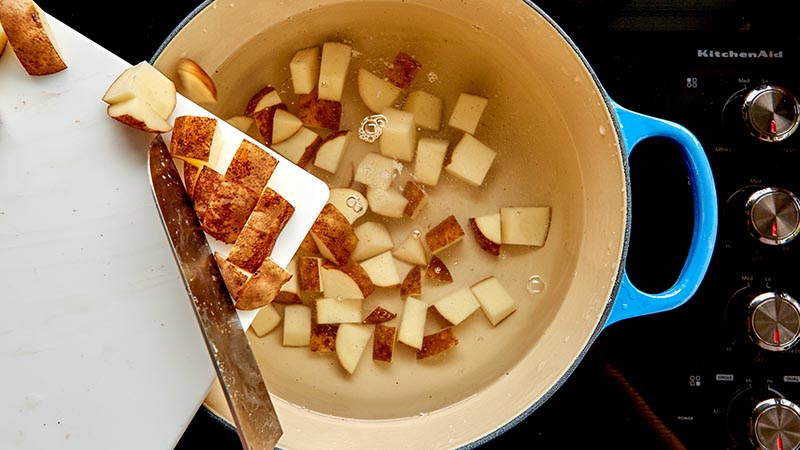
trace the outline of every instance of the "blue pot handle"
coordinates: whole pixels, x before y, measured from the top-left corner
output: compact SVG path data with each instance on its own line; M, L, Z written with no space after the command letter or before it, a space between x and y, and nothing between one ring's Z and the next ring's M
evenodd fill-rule
M700 143L692 133L678 124L630 111L612 102L619 122L628 157L634 147L646 137L662 137L674 140L681 148L692 188L694 209L694 221L693 234L687 259L676 282L666 291L656 294L645 293L634 286L625 271L623 275L618 294L604 327L623 319L670 310L683 304L696 292L706 273L714 250L718 224L718 209L714 180L708 160Z

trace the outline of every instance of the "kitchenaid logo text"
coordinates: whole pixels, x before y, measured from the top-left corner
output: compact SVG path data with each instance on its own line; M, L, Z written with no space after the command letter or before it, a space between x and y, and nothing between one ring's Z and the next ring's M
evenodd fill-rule
M738 51L730 50L724 51L708 49L697 49L697 58L712 58L735 59L778 59L783 58L783 51L764 50L754 51Z

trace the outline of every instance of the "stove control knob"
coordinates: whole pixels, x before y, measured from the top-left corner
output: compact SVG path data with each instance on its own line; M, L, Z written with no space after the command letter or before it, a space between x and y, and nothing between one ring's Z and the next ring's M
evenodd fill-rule
M754 409L750 421L750 435L752 443L757 450L800 450L800 407L784 398L769 398L758 403Z
M778 86L763 85L754 89L746 94L742 109L744 121L750 132L760 140L768 142L777 142L782 141L792 135L800 123L800 104L795 96L787 90Z
M749 303L747 310L747 330L752 340L761 348L772 351L782 351L792 348L800 339L800 303L788 294L780 292L767 292L754 297Z
M750 195L745 204L745 208L749 221L749 227L752 235L765 244L774 245L786 244L795 238L800 232L800 200L791 192L782 188L767 187L759 190Z

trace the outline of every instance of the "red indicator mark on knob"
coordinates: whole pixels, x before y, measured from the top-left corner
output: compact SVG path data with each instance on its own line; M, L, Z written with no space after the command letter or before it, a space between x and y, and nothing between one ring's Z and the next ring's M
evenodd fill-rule
M772 119L770 121L770 132L774 134L775 133L777 132L776 120Z
M781 437L779 436L777 439L777 450L783 450L783 442Z
M771 229L772 235L773 237L777 237L778 231L778 226L776 221L774 224L773 222Z
M780 344L780 336L779 331L777 328L774 330L773 337L773 342L776 344Z

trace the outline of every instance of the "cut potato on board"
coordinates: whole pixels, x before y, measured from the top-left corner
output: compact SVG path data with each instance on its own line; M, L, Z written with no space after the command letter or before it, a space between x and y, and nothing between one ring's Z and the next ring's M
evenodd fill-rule
M407 236L405 240L398 245L392 252L395 258L402 261L413 265L424 266L428 264L428 258L421 238L412 232Z
M276 168L278 164L278 160L269 153L247 139L242 140L226 170L224 176L225 180L232 180L240 182L249 188L256 192L262 192L263 198L263 191ZM278 195L276 191L270 191L273 196Z
M403 165L392 158L376 153L371 152L364 155L356 167L354 175L354 181L374 188L386 190L392 186L396 178L402 173Z
M351 260L340 266L327 262L323 263L321 275L322 276L323 296L331 298L366 298L374 292L375 287L367 272L355 260Z
M548 206L532 206L528 207L506 207L500 208L501 237L503 244L515 245L542 246L545 244L549 231L551 216L551 208Z
M432 304L432 307L445 319L452 325L457 325L471 315L480 308L480 304L468 286L464 286L446 295Z
M299 290L302 292L318 293L323 291L323 285L321 272L322 270L322 259L317 257L309 256L301 256L298 260L298 272Z
M472 135L465 133L453 149L449 162L445 166L445 170L449 173L473 186L481 186L496 156L496 152L481 142Z
M214 255L224 283L235 304L238 291L251 275L251 273L244 270L227 260L223 255L216 251Z
M440 258L433 254L426 270L426 278L441 282L448 283L454 281L451 273L445 264Z
M393 218L399 218L403 217L409 200L398 189L391 187L387 189L383 189L367 186L366 191L366 197L369 205L369 209L376 214L386 217Z
M272 119L272 133L271 144L278 144L288 139L296 133L303 125L302 120L293 114L282 108L275 109Z
M364 215L368 209L368 202L365 196L359 191L349 188L340 187L336 188L331 188L328 202L337 208L347 219L351 224Z
M326 203L309 231L320 253L323 257L337 265L341 265L350 260L352 253L358 242L358 238L354 231L352 224L349 221L335 206L330 203Z
M397 313L392 312L379 305L374 308L362 321L362 323L367 324L378 324L390 321L396 317Z
M500 212L469 218L470 225L474 233L475 239L480 248L496 256L500 255L501 243L501 229Z
M172 129L172 125L164 118L157 114L142 98L136 97L109 105L106 113L112 118L127 126L149 133L164 133L168 132Z
M246 270L252 272L256 270L266 258L270 256L279 237L288 222L294 214L295 208L282 195L267 186L263 191L255 207L236 238L228 256L229 261Z
M342 367L350 374L354 372L360 361L369 341L372 336L374 327L370 325L347 323L342 323L338 328L335 345L337 357Z
M379 145L380 153L385 156L403 161L411 162L414 158L417 142L417 129L412 113L392 107L387 107L381 112L386 118L386 125L379 139Z
M202 219L202 228L211 236L223 242L230 244L234 243L243 229L260 198L260 194L237 181L223 180L219 183L208 187L212 192Z
M361 99L365 106L373 112L380 113L385 109L394 105L403 93L403 90L386 79L382 78L363 68L360 68L357 75L358 91Z
M358 243L352 253L350 258L360 262L384 252L390 250L395 246L391 235L386 225L382 222L370 221L361 223L353 229L358 238Z
M295 94L308 94L317 87L318 80L320 69L320 47L316 46L298 50L291 60L289 65L293 88Z
M413 266L407 274L401 284L400 293L401 298L405 298L409 296L420 297L422 293L422 266Z
M354 134L348 130L340 130L332 133L325 137L318 150L314 161L314 165L319 168L335 174L338 170L341 161L349 146Z
M383 324L379 324L375 326L374 334L372 359L376 361L386 362L388 363L392 361L397 328L392 326L388 326Z
M442 122L443 100L439 97L421 90L416 90L409 93L403 105L402 109L413 114L415 124L419 127L427 130L440 131Z
M398 332L398 341L416 349L421 349L423 340L428 307L427 303L414 297L409 296L405 300L400 326Z
M297 117L301 120L304 125L311 128L324 129L335 131L339 130L342 112L342 104L338 101L330 100L319 98L317 90L313 90L311 93L298 95L297 103L298 105Z
M312 324L309 346L310 351L318 353L325 353L335 351L335 347L336 335L338 331L339 324Z
M315 304L315 322L319 324L362 323L362 311L363 299L337 298L323 298L316 299Z
M110 107L121 104L108 114L116 118L121 116L127 110L127 114L144 122L142 119L158 117L165 122L173 112L177 101L175 83L145 61L144 61L123 70L107 89L102 98ZM170 124L169 129L173 128Z
M360 263L362 267L367 273L375 286L382 287L392 287L399 286L401 282L395 261L391 251L386 251L378 255L372 257Z
M426 242L430 251L434 255L443 251L459 242L463 239L465 233L455 217L452 213L435 226L428 231L425 235Z
M403 195L407 198L408 202L404 210L404 214L412 219L416 219L419 214L428 203L428 197L423 185L412 180L408 180L403 190Z
M432 186L437 186L449 147L449 141L442 139L427 137L423 137L418 140L415 163L413 171L414 178L417 182Z
M493 326L498 324L517 309L515 302L511 296L505 288L495 276L490 276L470 286L472 292L480 304L482 310Z
M421 348L416 355L416 359L424 359L436 355L452 348L458 344L458 340L452 327L448 327L430 335L426 335L423 339L423 343Z
M340 102L350 63L352 54L352 49L349 45L339 42L326 42L322 45L318 84L318 99Z
M457 100L448 122L449 126L459 129L470 134L474 135L484 110L488 103L488 99L484 97L467 93L461 93Z
M236 298L235 307L240 310L255 310L271 303L277 295L282 285L293 276L285 270L269 257L267 257L258 269L245 282L236 294Z
M284 308L283 329L283 346L298 347L308 346L310 342L312 318L311 308L303 304L288 305Z
M280 324L282 317L275 307L271 304L268 304L260 309L251 323L251 327L256 336L261 337L265 336L275 329Z
M267 84L254 94L249 100L243 112L245 116L252 116L257 111L272 106L278 105L284 103L277 90L271 85Z
M401 89L405 89L409 87L421 68L421 63L412 56L405 52L399 51L396 55L391 65L387 71L386 76L389 81Z
M193 185L194 187L191 194L194 209L197 216L201 223L204 219L209 203L216 194L217 190L217 186L223 182L224 175L210 167L206 166L201 168Z
M178 60L176 67L176 72L179 83L179 92L186 97L196 103L211 104L216 104L217 100L217 91L216 86L211 77L196 61L190 58L184 57Z
M213 167L216 161L222 141L216 118L193 115L181 115L174 118L169 150L171 155L175 157L185 157L207 162ZM214 152L215 159L210 158Z
M312 130L304 126L299 129L293 136L282 142L272 145L271 148L300 167L305 168L313 161L319 148L323 141L322 137Z
M0 54L5 46L5 38L7 40L22 66L29 75L36 76L49 75L65 70L67 66L58 48L58 44L50 28L46 15L33 0L1 0L0 5L0 21L3 30L0 34L4 34L3 44L0 48Z

